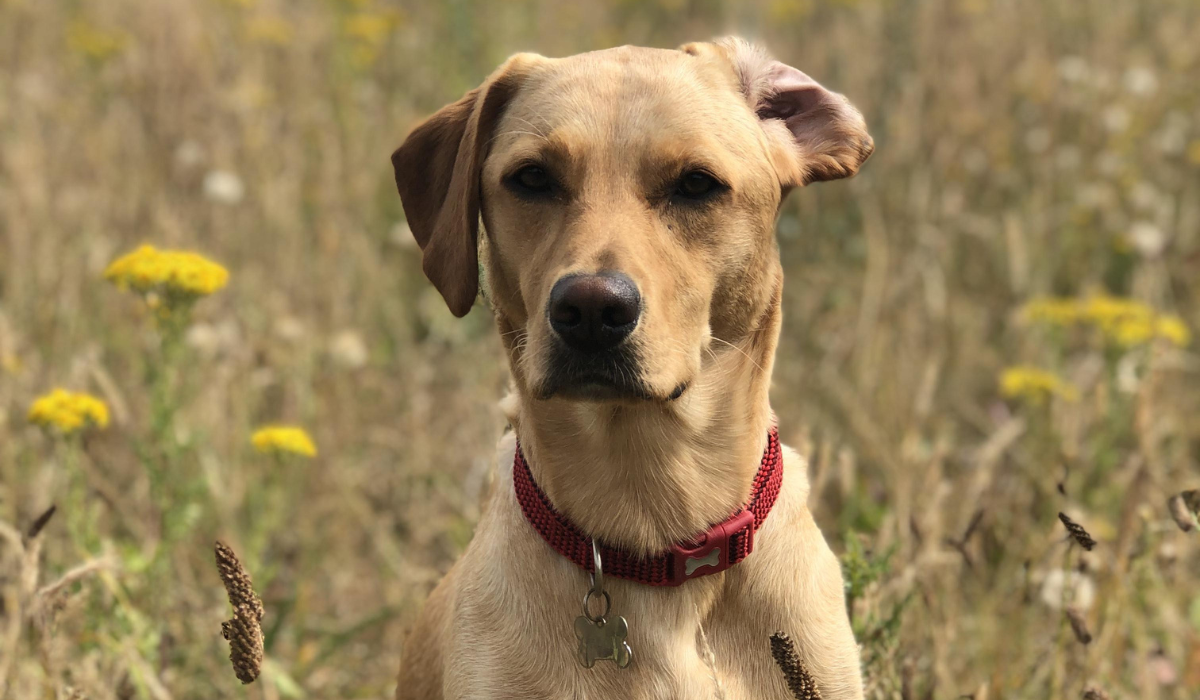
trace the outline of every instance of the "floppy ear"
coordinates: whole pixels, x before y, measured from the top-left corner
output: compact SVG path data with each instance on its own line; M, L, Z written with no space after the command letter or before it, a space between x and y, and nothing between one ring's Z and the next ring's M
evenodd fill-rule
M446 106L415 128L391 157L396 183L409 226L422 252L422 270L442 295L451 311L458 317L466 315L473 305L478 291L477 237L480 208L480 171L491 132L505 106L518 87L523 73L516 68L522 62L520 54L511 58L479 87L470 91L456 102Z
M764 51L741 39L728 37L715 43L731 62L749 104L762 121L768 135L790 146L791 153L784 153L783 162L777 167L784 188L820 181L838 179L853 176L873 151L874 145L861 114L844 96L828 90L800 70L770 58Z

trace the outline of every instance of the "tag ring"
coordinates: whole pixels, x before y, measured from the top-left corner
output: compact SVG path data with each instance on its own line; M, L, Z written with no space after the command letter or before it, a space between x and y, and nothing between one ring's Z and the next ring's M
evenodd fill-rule
M604 580L601 556L595 540L593 539L592 543L594 570L591 574L591 587L584 596L583 603L583 615L591 622L602 626L611 608L611 596L604 588ZM603 598L604 602L603 610L599 615L593 616L590 611L590 602L595 595Z

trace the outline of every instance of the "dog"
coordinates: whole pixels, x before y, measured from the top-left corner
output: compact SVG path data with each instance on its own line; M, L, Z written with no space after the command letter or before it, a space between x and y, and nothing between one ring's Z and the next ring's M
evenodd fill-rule
M504 401L512 428L499 443L497 477L471 545L430 596L404 647L396 699L617 698L765 700L793 698L770 654L770 635L789 633L808 674L826 700L863 697L859 652L846 611L840 565L810 516L805 459L777 443L768 391L781 320L782 270L773 228L782 201L794 187L854 175L875 147L860 113L844 98L742 39L730 38L667 50L625 46L558 59L525 53L514 55L475 89L417 126L392 156L397 187L427 275L454 314L463 317L475 304L482 280L512 373L513 393Z

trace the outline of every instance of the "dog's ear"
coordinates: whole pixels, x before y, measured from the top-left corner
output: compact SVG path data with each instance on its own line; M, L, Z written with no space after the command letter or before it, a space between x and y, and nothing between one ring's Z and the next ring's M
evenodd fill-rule
M391 157L397 187L409 226L422 252L422 270L442 295L452 313L461 318L471 310L478 292L477 234L480 211L480 172L493 127L525 75L528 55L520 54L509 59L479 87L470 91L459 100L443 108L414 129Z
M742 39L725 38L712 45L730 62L748 103L762 121L763 126L776 145L784 143L777 167L782 185L787 188L819 181L838 179L853 176L874 149L873 138L868 134L862 114L842 95L828 90L801 71L771 58L766 52ZM683 49L692 53L699 53L698 45L689 45Z

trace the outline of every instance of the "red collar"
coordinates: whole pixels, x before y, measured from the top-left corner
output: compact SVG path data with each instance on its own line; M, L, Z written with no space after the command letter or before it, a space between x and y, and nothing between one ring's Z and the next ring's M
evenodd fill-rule
M667 551L651 557L640 557L598 542L605 574L652 586L678 586L690 579L723 571L745 559L753 549L755 532L762 526L776 499L782 485L783 463L777 431L773 426L768 435L768 444L755 477L748 505L689 542L673 544ZM593 571L592 539L556 510L534 480L518 443L515 453L513 475L516 495L525 516L545 541L556 551L586 571Z

